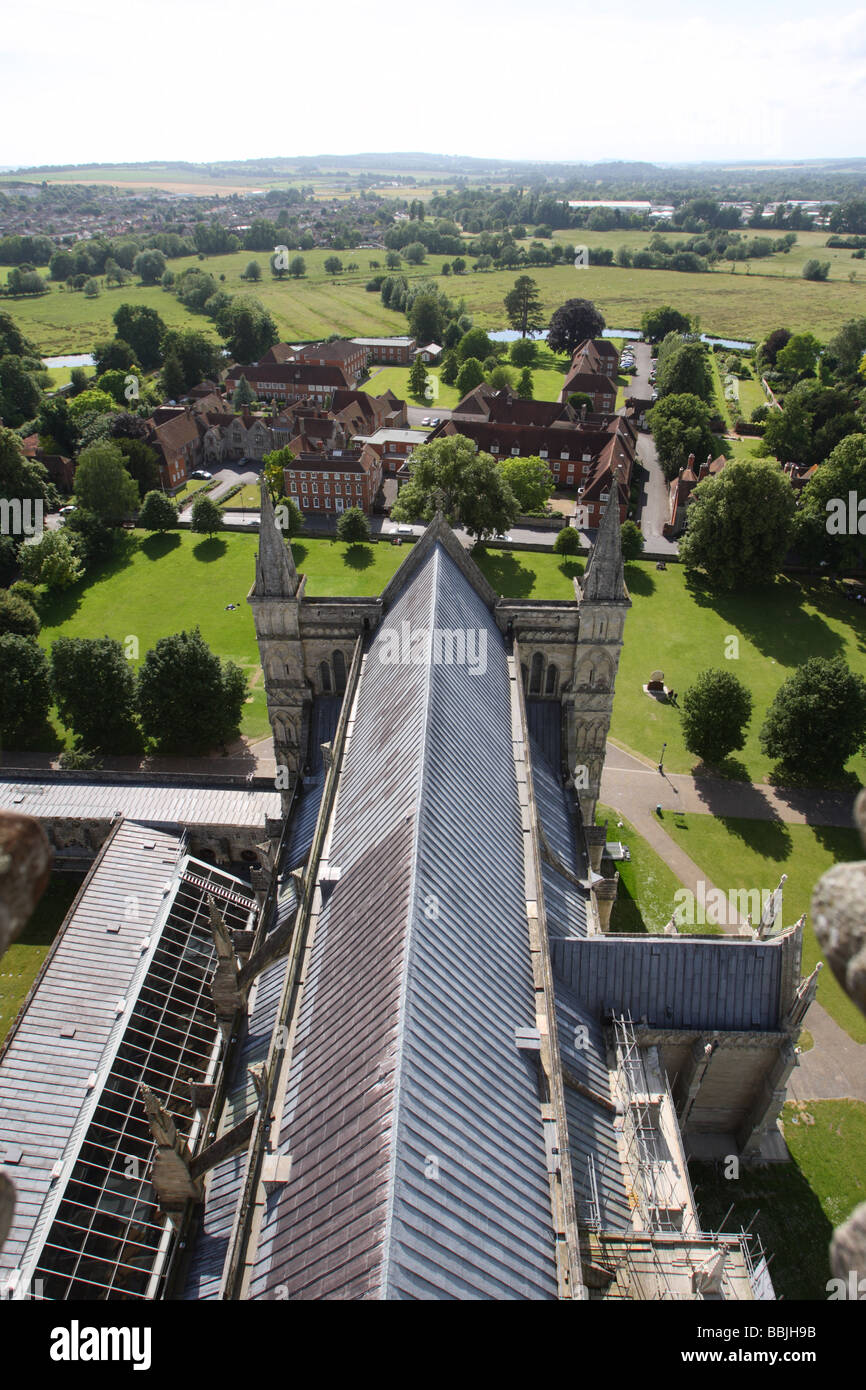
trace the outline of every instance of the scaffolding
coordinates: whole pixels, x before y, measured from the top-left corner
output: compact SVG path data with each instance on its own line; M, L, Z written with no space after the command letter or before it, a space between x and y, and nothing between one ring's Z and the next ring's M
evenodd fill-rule
M691 1201L691 1192L687 1174L682 1171L675 1154L671 1152L662 1129L662 1112L671 1095L665 1078L651 1086L647 1071L644 1053L637 1043L630 1014L613 1018L615 1042L618 1063L615 1083L623 1121L622 1136L627 1167L631 1182L630 1203L639 1215L643 1229L653 1234L682 1232L687 1213L683 1190ZM667 1114L673 1113L670 1104Z

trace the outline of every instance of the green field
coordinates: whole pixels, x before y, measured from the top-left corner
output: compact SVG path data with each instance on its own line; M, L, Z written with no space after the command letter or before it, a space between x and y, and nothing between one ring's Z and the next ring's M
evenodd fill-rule
M7 950L0 963L0 1045L5 1037L32 985L71 904L82 883L82 878L73 875L54 873L24 932Z
M667 813L664 829L723 892L733 889L775 890L782 874L786 873L782 919L787 928L807 913L803 947L802 975L808 975L822 956L811 923L811 895L818 878L835 863L863 859L863 849L858 833L853 830L704 814ZM820 976L817 997L823 1006L856 1042L866 1043L866 1018L843 991L826 965Z
M689 1169L704 1230L718 1230L724 1219L726 1232L747 1227L758 1212L751 1230L761 1236L768 1257L774 1256L770 1271L777 1296L787 1300L826 1301L831 1275L828 1252L834 1226L844 1221L866 1196L866 1104L851 1100L828 1100L784 1105L782 1117L784 1135L792 1162L740 1167L737 1180L725 1180L721 1164L691 1162Z
M713 667L730 670L753 692L754 708L745 748L728 760L731 773L744 781L767 782L773 767L758 745L758 735L767 707L782 681L807 657L843 655L853 670L866 675L866 621L860 609L819 584L781 576L767 589L740 595L717 595L690 588L683 567L673 564L660 573L650 561L626 567L626 580L634 606L626 618L624 646L618 671L611 734L626 746L655 761L663 741L668 743L664 764L673 772L689 772L697 760L685 750L678 708L647 698L642 689L653 669L662 669L668 686L682 694L700 670ZM848 766L861 782L866 781L866 758L858 754ZM738 650L738 657L726 658L726 650Z
M826 338L848 319L866 313L866 276L852 285L848 280L851 252L823 250L824 233L802 233L790 255L753 263L749 275L740 266L733 277L728 269L699 274L603 267L576 268L572 265L530 268L548 316L567 298L578 296L595 300L611 327L637 327L644 310L668 303L700 318L702 329L719 335L756 340L780 325ZM345 267L356 262L359 270L333 277L324 273L323 262L333 251L322 249L302 253L308 269L305 279L275 281L268 271L268 254L245 251L222 256L182 258L169 263L176 275L188 266L204 267L223 281L228 293L252 292L270 309L284 340L310 340L338 333L351 337L406 333L406 316L383 307L378 294L364 290L370 276L384 272L384 250L357 250L338 253ZM159 287L130 286L105 289L95 301L54 285L46 296L5 301L5 307L46 354L91 350L95 342L111 332L110 317L119 303L147 304L157 309L169 327L192 324L213 335L210 319L187 312L172 295ZM492 331L507 326L502 301L520 271L473 272L439 281L452 298L463 297L474 322ZM799 272L806 258L815 255L832 261L831 279L821 285L803 281ZM646 245L649 233L606 232L586 234L591 245ZM440 276L445 256L430 256L423 267L400 267L409 280ZM251 258L260 261L263 280L252 287L239 277ZM557 235L560 240L579 241L577 232ZM370 260L379 260L379 270L370 269Z

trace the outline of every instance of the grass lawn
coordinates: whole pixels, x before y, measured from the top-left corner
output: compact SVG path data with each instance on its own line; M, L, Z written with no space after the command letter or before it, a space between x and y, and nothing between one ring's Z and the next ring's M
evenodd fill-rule
M857 831L831 827L818 827L774 821L695 814L668 813L665 818L665 830L706 873L708 878L720 889L775 890L783 872L788 876L784 890L783 921L787 928L805 912L808 917L804 934L802 973L807 976L822 957L811 923L811 893L820 876L836 862L863 859L863 849ZM866 1043L866 1019L837 983L826 964L819 979L817 999L856 1042Z
M261 503L261 495L260 486L256 483L250 483L244 485L240 491L229 498L225 504L219 503L220 507L226 507L233 510L245 509L259 511Z
M678 709L657 703L643 693L642 686L656 667L664 671L666 683L682 694L699 671L711 667L731 670L751 691L755 705L745 747L727 763L731 776L755 782L767 782L773 765L759 747L758 736L768 705L782 681L809 656L843 656L854 671L866 675L866 620L859 607L824 589L820 582L781 577L764 590L738 595L717 595L688 587L683 567L674 564L659 572L651 561L626 566L626 580L634 606L626 619L624 644L617 679L611 733L616 740L656 762L662 743L667 742L665 765L673 772L690 772L696 761L684 746ZM866 779L866 758L858 754L848 765L862 784ZM738 638L738 657L728 659L725 652L735 650L728 638Z
M733 1210L725 1222L725 1230L741 1229L759 1213L751 1229L760 1235L768 1257L774 1256L770 1270L777 1296L790 1300L825 1301L830 1273L828 1249L833 1230L866 1196L866 1106L862 1102L826 1100L784 1106L782 1118L785 1138L791 1153L791 1162L741 1168L737 1181L723 1178L723 1165L693 1162L688 1166L704 1229L717 1229L733 1202Z
M404 400L411 406L428 411L431 415L435 415L437 408L451 409L457 405L461 397L456 388L441 382L439 368L427 367L428 380L436 394L430 398L418 399L410 394L409 385L410 368L403 366L392 366L377 368L374 364L369 378L360 385L360 389L374 396L379 395L390 389L399 399Z
M190 501L197 493L205 488L208 484L208 480L197 480L193 479L188 481L175 493L171 494L173 500L180 506L182 506Z
M79 876L60 873L54 873L24 932L8 949L0 963L0 1044L5 1037L36 977L46 955L82 882Z
M682 886L678 878L631 824L616 810L598 803L596 817L597 824L607 820L607 841L620 840L629 847L631 858L626 861L617 861L615 866L619 873L618 893L611 916L611 932L661 934L674 909L674 895ZM719 934L719 927L688 927L689 934Z

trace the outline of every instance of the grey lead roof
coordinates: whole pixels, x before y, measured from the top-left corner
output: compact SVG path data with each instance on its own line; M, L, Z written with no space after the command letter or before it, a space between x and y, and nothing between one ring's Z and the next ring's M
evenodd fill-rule
M53 953L36 990L0 1058L0 1160L8 1145L22 1149L21 1160L9 1169L18 1193L11 1231L0 1255L0 1272L14 1270L52 1183L51 1168L63 1155L88 1092L88 1077L97 1071L117 1020L117 1002L125 998L142 957L141 943L163 907L165 883L173 877L181 846L181 838L129 822L122 824L107 847ZM60 1037L66 1028L74 1028L74 1037Z
M778 1027L783 938L765 942L709 937L697 939L651 936L646 939L613 935L577 940L551 940L552 965L579 1002L598 1018L610 1011L630 1013L636 1023L645 1020L651 1027L687 1029L772 1030Z
M490 611L438 541L395 598L365 657L331 827L328 860L341 874L321 912L312 942L284 1106L280 1149L293 1155L290 1181L267 1198L251 1287L252 1297L328 1298L556 1298L557 1288L548 1184L535 1065L515 1047L515 1030L535 1024L506 654ZM473 631L487 638L487 670L473 674L468 666L384 662L389 634L405 622L417 628Z
M0 810L26 814L42 819L112 820L118 812L125 819L162 827L193 825L264 828L267 817L280 817L281 801L279 792L239 788L206 788L145 785L97 780L17 782L7 777L0 779Z

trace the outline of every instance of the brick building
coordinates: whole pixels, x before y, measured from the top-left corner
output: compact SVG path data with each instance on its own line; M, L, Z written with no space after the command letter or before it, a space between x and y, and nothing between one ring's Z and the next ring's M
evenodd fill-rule
M414 338L405 336L395 336L387 338L355 338L353 343L364 348L367 355L367 361L391 365L411 365L418 344Z
M322 366L307 362L289 362L254 366L234 366L230 368L226 380L226 391L233 394L243 377L259 398L290 402L310 398L319 405L327 405L336 391L350 389L353 385L342 368L335 366Z
M362 449L301 453L291 467L284 470L286 496L291 498L305 511L335 517L352 507L358 507L369 515L382 480L382 461L374 451L366 446Z

